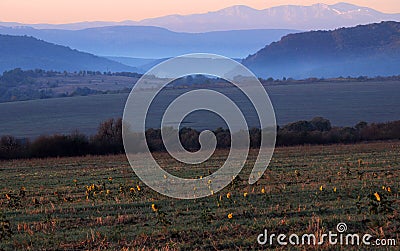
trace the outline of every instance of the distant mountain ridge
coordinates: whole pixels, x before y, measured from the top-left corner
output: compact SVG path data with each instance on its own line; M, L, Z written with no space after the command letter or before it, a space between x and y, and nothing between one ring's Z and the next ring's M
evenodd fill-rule
M343 28L331 31L314 31L287 35L277 42L272 43L256 53L243 60L243 64L248 67L261 77L272 77L276 78L289 77L299 78L318 77L359 76L387 76L400 74L400 22L382 22L368 25L361 25L350 28Z
M139 24L151 25L163 27L173 30L197 32L208 30L247 29L263 29L267 28L272 29L323 30L344 27L349 27L361 24L365 24L383 21L400 21L400 14L387 14L379 12L370 8L358 6L346 3L340 3L332 5L318 3L310 6L290 5L285 5L259 10L242 5L229 7L221 10L207 13L182 16L180 15L173 15L164 17L142 20Z
M277 41L283 36L291 33L300 32L296 30L240 30L200 33L189 33L175 32L162 28L150 26L106 26L108 27L93 28L73 31L69 30L42 30L29 27L18 27L14 28L4 27L0 27L0 34L17 35L26 35L35 37L50 42L66 46L101 56L112 56L142 58L162 58L171 57L196 52L203 52L219 54L234 58L242 58L262 48L265 44Z
M0 73L6 70L10 70L15 68L30 69L39 69L61 71L72 71L88 70L105 72L103 71L135 71L136 69L111 60L100 57L87 53L82 52L66 47L46 42L32 37L20 36L0 35Z
M386 14L369 8L341 2L336 4L330 5L320 3L308 6L296 5L283 5L260 10L254 9L250 7L242 5L233 6L216 11L198 14L186 15L172 15L135 21L109 22L104 21L90 22L83 22L67 24L34 24L0 23L0 26L29 26L40 29L59 29L76 30L108 26L124 25L147 26L155 26L170 29L168 30L179 32L203 32L229 30L254 29L283 29L306 30L322 30L353 26L384 21L400 21L400 14Z

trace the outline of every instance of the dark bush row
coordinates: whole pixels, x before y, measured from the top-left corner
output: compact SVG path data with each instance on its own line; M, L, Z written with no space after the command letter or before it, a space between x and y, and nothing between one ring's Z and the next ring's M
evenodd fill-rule
M78 132L67 135L42 136L32 141L25 139L17 139L11 136L4 136L0 138L0 159L36 158L70 156L117 154L123 153L124 149L122 141L122 119L111 119L102 123L99 127L98 132L94 135L89 137ZM400 139L400 121L368 124L362 121L353 127L332 127L328 119L317 117L310 121L298 121L278 128L276 146L288 146L308 144L320 144L355 143L363 141L390 140L396 140ZM181 143L187 150L192 151L198 150L200 147L198 139L200 132L189 128L184 128L179 131ZM160 129L147 129L146 136L149 149L153 152L166 151L162 141ZM230 132L226 129L219 128L214 131L217 141L217 148L222 149L230 148ZM256 148L260 146L261 133L260 129L254 128L249 130L251 147Z
M93 136L89 137L76 131L69 135L63 135L41 136L33 140L23 139L17 139L11 136L4 136L0 138L0 159L36 158L70 156L81 156L91 154L95 155L114 154L123 153L122 134L122 119L115 120L111 119L104 122L100 125L97 133Z

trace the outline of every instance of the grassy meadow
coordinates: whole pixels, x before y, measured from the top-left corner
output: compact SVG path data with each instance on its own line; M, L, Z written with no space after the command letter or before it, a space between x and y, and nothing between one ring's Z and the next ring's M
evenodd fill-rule
M334 126L353 126L362 120L370 123L400 120L400 114L393 111L393 107L400 107L400 81L345 82L322 82L298 84L299 83L277 84L266 85L266 89L270 97L275 110L278 124L282 126L295 121L306 120L319 116L329 119ZM79 128L80 132L90 135L95 133L100 123L110 118L117 118L122 117L128 93L109 94L33 100L4 103L0 103L0 129L1 135L10 135L20 138L34 138L41 135L62 134L68 134ZM154 110L149 113L146 126L150 128L160 128L160 123L163 113L170 103L180 95L188 91L187 89L167 89L161 92L160 97L156 100ZM217 91L227 95L238 105L248 119L249 127L258 127L258 117L254 114L252 105L234 88L218 88ZM184 121L181 125L197 129L209 129L213 130L219 127L227 127L213 116L207 115L208 119L204 119L204 113L192 113L189 119ZM98 111L101 105L101 112Z
M275 244L262 246L257 243L257 236L267 229L270 234L313 233L318 236L329 231L336 231L336 225L340 222L346 222L349 233L370 234L376 238L393 238L399 242L400 234L399 200L400 186L400 141L346 145L283 147L277 148L270 165L262 178L255 185L248 185L247 180L257 153L253 149L241 174L225 189L209 197L193 200L177 200L160 195L149 188L135 176L124 155L110 156L97 156L0 161L0 250L144 250L153 249L166 250L199 249L209 250L288 249ZM156 159L170 172L185 177L204 176L218 168L226 156L227 151L217 151L209 161L189 169L171 160L167 154L157 152ZM337 250L348 249L359 250L358 246L330 246L326 244L320 246L290 246L295 250ZM396 250L395 246L386 249Z

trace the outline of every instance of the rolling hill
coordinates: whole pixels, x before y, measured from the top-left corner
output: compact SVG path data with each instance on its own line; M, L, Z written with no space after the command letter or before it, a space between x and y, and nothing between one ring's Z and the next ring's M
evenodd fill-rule
M0 35L0 72L16 68L29 69L38 69L62 71L70 71L70 72L83 70L104 71L133 71L136 69L117 62L90 54L71 49L71 48L50 43L32 37L24 36L20 36Z
M358 76L387 76L400 74L400 23L396 22L383 22L367 25L361 25L350 28L343 28L331 31L314 31L287 35L277 42L272 43L256 53L243 60L243 64L250 68L260 77L271 77L275 78L290 77L296 78L319 77Z
M75 49L91 53L96 55L141 58L154 58L156 59L170 57L197 52L203 52L219 54L234 58L242 58L262 48L265 44L277 41L283 36L292 33L299 32L296 30L277 30L273 29L261 30L239 30L199 33L193 33L173 32L163 28L147 26L109 26L105 27L78 30L71 30L49 29L42 30L29 27L0 27L0 34L17 35L26 35L35 37L49 42L71 47Z

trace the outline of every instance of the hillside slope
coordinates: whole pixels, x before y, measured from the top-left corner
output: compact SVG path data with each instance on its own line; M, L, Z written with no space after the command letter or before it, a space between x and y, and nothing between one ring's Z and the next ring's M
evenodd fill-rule
M147 26L111 26L107 27L93 28L73 31L69 30L52 29L42 30L36 29L29 27L0 27L0 34L15 35L26 35L35 37L50 42L66 46L83 51L102 56L111 56L145 58L162 58L197 52L203 52L219 54L234 58L242 58L260 49L267 43L278 41L282 36L299 31L295 30L236 30L215 32L197 33L193 33L173 32L163 28Z
M343 28L331 31L316 31L287 35L277 42L272 43L256 53L243 60L243 63L255 72L258 76L279 78L284 77L304 78L309 77L327 77L350 76L376 76L380 75L384 76L400 74L400 23L396 22L383 22L375 24L362 25L351 28Z
M16 68L29 69L38 69L62 71L78 71L82 70L105 71L134 71L135 69L117 62L90 54L71 49L71 48L50 43L31 37L21 36L0 35L0 72Z

